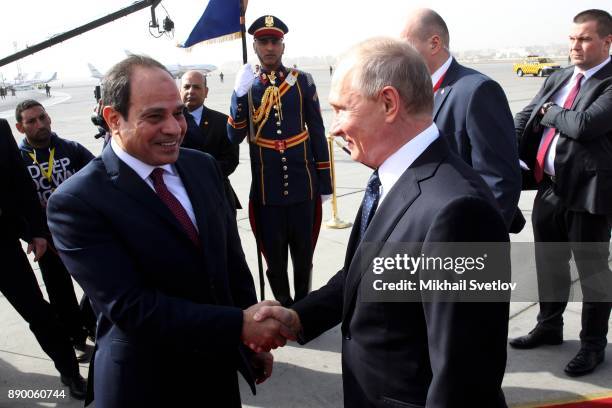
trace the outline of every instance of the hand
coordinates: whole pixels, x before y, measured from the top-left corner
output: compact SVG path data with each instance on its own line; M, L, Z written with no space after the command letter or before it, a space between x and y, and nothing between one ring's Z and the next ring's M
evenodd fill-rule
M298 314L294 310L278 306L262 305L253 316L254 320L259 322L273 319L281 323L280 330L280 334L284 337L289 340L295 341L302 330L301 322Z
M268 352L255 353L251 358L250 362L254 372L255 376L256 384L262 384L265 380L271 376L273 368L273 361L274 359L272 354Z
M240 97L244 95L248 92L252 85L254 81L255 75L253 72L251 65L248 63L241 68L237 74L235 83L234 90L237 96Z
M33 242L28 244L27 249L27 254L34 253L34 261L36 262L43 256L47 249L47 242L45 238L38 237L34 237Z
M330 194L322 194L321 197L321 204L323 204L328 200L330 199L332 195Z
M290 332L290 330L283 326L279 321L272 319L261 319L255 322L254 316L259 309L263 307L267 307L280 306L279 302L267 300L254 305L243 311L243 324L241 336L242 342L256 352L266 352L285 345Z

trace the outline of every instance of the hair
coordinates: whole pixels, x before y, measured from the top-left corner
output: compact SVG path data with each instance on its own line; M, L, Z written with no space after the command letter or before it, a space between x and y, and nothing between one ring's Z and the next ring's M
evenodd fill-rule
M15 117L16 121L20 123L23 119L22 115L23 111L24 111L31 108L39 106L40 107L44 110L44 109L43 105L39 102L35 100L31 99L28 99L21 102L16 106L15 113Z
M370 39L360 43L351 49L345 57L348 60L351 56L355 59L353 67L352 86L364 96L370 98L375 98L385 86L391 86L397 90L403 103L405 112L415 114L426 113L431 114L433 107L433 94L431 77L423 59L417 51L406 42L390 38L379 37Z
M202 72L195 70L191 71L188 71L183 74L184 77L187 73L191 73L194 72L200 74L203 79L203 85L205 89L207 86L207 75L202 73Z
M590 21L596 21L597 25L597 31L598 35L602 38L612 34L612 16L607 12L603 10L597 9L591 9L580 12L576 15L573 20L574 23L578 24Z
M421 40L425 40L435 35L440 36L443 45L446 49L450 49L450 37L448 27L443 19L436 11L429 9L423 9L420 18L418 32Z
M131 76L136 67L153 68L159 68L171 75L164 65L152 58L140 55L130 55L130 56L116 64L106 73L103 82L103 93L102 97L103 105L110 106L122 115L124 119L128 119L128 114L130 103Z

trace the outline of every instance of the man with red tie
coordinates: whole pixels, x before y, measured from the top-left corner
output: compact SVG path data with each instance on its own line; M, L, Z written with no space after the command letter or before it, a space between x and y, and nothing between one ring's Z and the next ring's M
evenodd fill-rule
M241 372L254 391L254 381L263 382L272 372L272 355L249 352L241 342L253 343L267 328L251 318L256 297L252 278L241 247L234 214L225 197L221 171L211 156L195 150L180 148L187 126L184 115L184 106L173 78L163 65L147 57L133 55L115 65L104 78L103 115L112 136L110 144L101 155L59 186L49 199L47 209L49 224L57 249L68 270L88 294L98 318L95 350L89 370L96 375L86 401L95 397L95 407L191 406L240 407L237 371ZM271 335L272 347L284 344L283 339ZM270 331L278 330L278 325L268 321Z
M462 66L450 54L450 35L447 25L440 15L431 9L418 9L410 15L401 34L401 38L413 45L424 59L431 75L434 94L434 105L433 116L434 122L453 150L457 154L481 176L495 197L509 231L516 234L523 228L525 221L523 215L517 207L521 189L521 175L511 113L506 96L498 83L478 71Z
M576 15L570 37L570 56L574 66L556 72L548 78L531 103L515 116L515 124L520 156L532 171L534 181L539 185L533 208L532 220L536 245L536 261L540 306L536 327L528 334L510 341L510 345L516 348L529 349L544 345L562 344L563 339L563 315L569 296L571 282L569 261L573 254L579 275L583 297L581 343L580 351L564 368L569 376L580 376L593 371L604 359L612 297L611 272L608 266L610 223L612 210L612 66L609 54L612 41L612 18L608 12L601 10L586 10Z

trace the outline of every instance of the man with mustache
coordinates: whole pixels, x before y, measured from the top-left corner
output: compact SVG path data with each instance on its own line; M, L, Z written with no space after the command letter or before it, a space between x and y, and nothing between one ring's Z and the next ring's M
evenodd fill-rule
M49 200L47 212L51 231L58 250L68 269L87 294L98 317L95 352L90 370L95 376L87 401L95 397L96 408L189 406L240 407L237 371L241 372L252 388L271 375L272 354L250 352L241 344L268 337L271 348L284 344L284 339L271 333L280 326L272 320L262 325L253 321L256 298L253 281L240 244L235 217L225 197L221 171L211 156L195 150L180 148L187 126L184 116L184 106L173 78L163 65L148 57L133 55L113 66L104 77L103 115L112 135L111 144L79 173L62 184Z
M332 191L329 156L317 92L311 75L296 69L288 69L281 63L285 47L283 40L288 28L279 18L269 15L258 18L250 27L248 32L254 36L254 48L262 67L254 74L250 64L246 64L237 75L228 122L228 134L233 143L240 143L252 129L253 133L249 135L252 177L249 211L252 227L268 266L267 275L275 298L285 306L305 297L310 290L312 259L321 223L321 197L326 198ZM287 272L288 248L291 252L294 274L294 296L291 297ZM252 98L254 112L249 112L249 98Z

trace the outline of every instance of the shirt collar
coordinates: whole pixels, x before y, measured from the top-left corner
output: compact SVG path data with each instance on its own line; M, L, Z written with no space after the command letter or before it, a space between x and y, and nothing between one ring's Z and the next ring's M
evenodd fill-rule
M150 175L153 170L158 167L163 169L172 175L176 175L173 166L169 164L166 164L162 166L153 166L143 162L123 150L117 143L113 137L111 140L111 147L120 160L122 161L138 174L145 181Z
M378 169L378 172L382 187L381 202L400 177L427 148L431 143L439 137L439 130L433 122L429 127L406 143L384 161Z
M194 118L197 124L199 125L201 121L202 117L203 111L204 106L202 105L200 106L194 110L189 112Z
M432 82L432 86L434 86L446 72L450 66L454 57L450 56L442 66L441 66L432 74L431 78Z
M600 64L588 70L583 72L577 67L574 68L574 72L571 79L572 81L576 77L578 73L582 73L584 76L583 82L587 80L595 74L607 64L609 63L612 57L610 57L610 56L606 59Z

